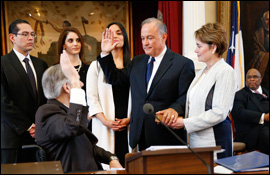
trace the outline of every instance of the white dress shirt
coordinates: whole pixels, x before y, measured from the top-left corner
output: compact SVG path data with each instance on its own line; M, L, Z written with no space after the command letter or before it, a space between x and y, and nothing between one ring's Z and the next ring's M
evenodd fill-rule
M84 106L86 106L85 91L83 89L79 88L71 88L70 97L70 103L78 104Z

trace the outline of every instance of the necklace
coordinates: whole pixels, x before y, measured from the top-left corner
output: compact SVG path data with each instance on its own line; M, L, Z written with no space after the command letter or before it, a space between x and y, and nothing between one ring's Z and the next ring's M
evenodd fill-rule
M77 72L79 72L82 66L82 61L80 61L80 65L76 66L74 66Z

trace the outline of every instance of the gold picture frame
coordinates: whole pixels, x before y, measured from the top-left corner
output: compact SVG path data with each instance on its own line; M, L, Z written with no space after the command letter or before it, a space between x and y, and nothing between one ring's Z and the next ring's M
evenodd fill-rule
M228 42L230 41L231 29L231 1L219 1L217 2L218 16L218 22L223 25L225 29L227 32L227 36ZM225 51L225 52L222 57L226 60L227 56L227 52L229 51Z

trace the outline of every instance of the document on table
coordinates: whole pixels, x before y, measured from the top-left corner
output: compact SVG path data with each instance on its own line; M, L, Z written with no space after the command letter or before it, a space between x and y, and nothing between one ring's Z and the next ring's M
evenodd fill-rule
M217 174L232 174L233 172L233 171L224 167L220 165L218 165L214 167L214 173Z
M167 149L184 149L189 148L187 146L183 145L166 145L162 146L151 146L146 149L148 151L162 150Z
M230 157L223 158L215 160L215 163L219 164L235 172L254 171L263 171L268 169L269 171L269 155L257 151L253 151L251 152L245 153L243 154Z

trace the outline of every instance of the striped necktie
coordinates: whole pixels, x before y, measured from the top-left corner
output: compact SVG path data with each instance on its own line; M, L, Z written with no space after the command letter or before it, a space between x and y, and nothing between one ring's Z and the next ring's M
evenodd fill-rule
M253 91L256 93L261 95L265 98L267 98L267 96L266 95L261 93L257 91Z
M152 56L151 60L147 65L146 81L146 87L148 87L148 83L150 79L152 73L153 67L153 63L155 60L154 56L153 58Z

